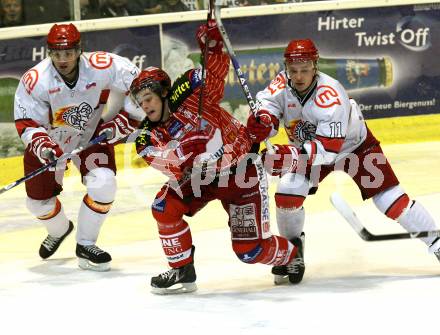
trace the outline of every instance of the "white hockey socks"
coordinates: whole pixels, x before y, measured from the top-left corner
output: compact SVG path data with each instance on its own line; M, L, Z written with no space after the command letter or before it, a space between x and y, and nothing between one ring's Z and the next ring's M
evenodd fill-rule
M427 231L436 230L437 228L434 220L425 208L418 202L414 201L415 202L411 202L409 208L406 209L398 219L399 224L409 232ZM437 237L427 237L425 238L420 238L424 243L430 246Z
M96 243L99 233L101 227L108 214L112 203L103 204L92 200L88 194L84 198L80 208L78 216L77 237L77 243L81 245L92 245Z
M295 237L299 237L303 231L305 220L305 211L303 206L299 209L285 209L276 207L276 216L279 234L289 240L293 239Z
M46 200L35 200L27 197L26 205L30 212L37 217L38 221L42 223L46 228L49 235L53 237L59 238L65 234L69 227L69 221L64 212L62 205L56 196Z

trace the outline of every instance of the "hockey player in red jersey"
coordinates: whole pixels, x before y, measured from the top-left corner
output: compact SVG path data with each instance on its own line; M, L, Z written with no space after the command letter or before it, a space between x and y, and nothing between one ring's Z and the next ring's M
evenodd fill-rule
M207 25L200 26L197 32L197 39L202 51L207 35L209 40L208 56L205 60L207 73L202 99L201 114L199 119L200 92L202 88L201 68L188 70L171 85L170 78L162 69L151 67L143 70L131 85L131 95L147 116L141 125L142 132L136 141L138 153L152 166L170 177L170 181L163 186L152 205L152 213L157 222L161 243L171 269L151 279L152 293L161 294L191 292L196 289L196 275L194 265L194 249L190 229L183 216L192 216L209 202L216 199L220 200L228 214L233 249L239 259L246 263L261 263L273 265L288 265L296 254L296 247L287 239L272 235L269 228L269 211L266 174L258 155L248 155L252 144L246 128L218 105L223 96L225 77L229 68L229 58L222 50L222 38L213 20Z
M371 198L378 209L388 217L397 221L409 232L413 232L436 229L436 224L431 216L419 202L411 200L402 187L382 151L379 142L367 127L359 107L355 101L349 98L345 90L337 80L323 73L318 71L319 52L311 39L291 40L284 52L285 70L279 73L266 89L257 94L258 111L255 116L251 115L248 120L247 126L258 142L276 134L281 123L285 128L290 144L274 146L276 156L265 151L264 156L266 164L273 175L279 175L280 179L275 196L278 229L281 235L294 240L299 246L299 255L296 259L297 276L288 275L286 266L275 266L272 270L276 283L285 282L288 277L291 282L297 283L301 281L305 270L303 255L304 237L303 231L305 216L303 204L307 196L316 192L318 184L333 170L342 170L349 174L359 187L364 200ZM440 239L436 237L428 237L422 239L440 260Z
M102 271L110 269L111 256L96 245L99 230L111 207L116 191L114 150L113 145L122 137L132 132L140 124L125 111L120 112L112 119L104 123L101 117L110 92L125 96L134 77L138 74L139 70L126 59L113 54L103 52L83 53L81 49L81 34L73 24L54 24L46 37L49 56L24 74L18 86L15 96L15 122L18 133L26 147L24 158L24 169L27 174L37 169L48 162L87 144L91 138L110 128L112 135L108 137L106 143L96 145L82 152L72 160L81 172L82 180L87 189L87 193L84 197L78 215L76 254L81 268ZM62 179L64 174L65 164L58 164L56 171L48 170L26 182L27 206L29 210L47 229L48 235L41 245L39 255L44 259L50 257L74 228L73 224L67 217L57 196L62 192Z

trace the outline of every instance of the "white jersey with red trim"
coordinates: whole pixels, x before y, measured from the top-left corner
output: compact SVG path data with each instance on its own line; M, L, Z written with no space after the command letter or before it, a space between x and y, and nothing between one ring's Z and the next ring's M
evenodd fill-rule
M15 94L14 112L16 127L20 137L27 147L35 132L47 132L52 139L60 145L64 152L69 152L81 145L85 145L92 137L103 113L110 91L126 95L132 81L140 70L127 59L111 53L101 52L92 53L83 53L79 58L79 73L77 81L73 88L69 88L53 65L49 57L45 59L25 73L21 79Z
M260 110L266 110L277 118L284 126L290 143L303 148L309 156L309 162L313 165L332 164L343 156L353 151L365 140L367 133L366 125L359 107L355 101L349 98L343 86L335 79L323 73L318 72L310 90L304 97L299 97L296 93L288 84L287 74L283 70L265 89L257 94L257 103ZM269 136L275 136L278 131L274 129Z

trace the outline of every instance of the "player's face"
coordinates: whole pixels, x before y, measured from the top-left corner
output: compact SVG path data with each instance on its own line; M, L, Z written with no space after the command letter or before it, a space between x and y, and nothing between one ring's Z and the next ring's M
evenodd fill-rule
M314 77L316 73L316 69L315 65L313 61L308 61L306 62L292 62L286 63L286 70L289 78L290 78L293 85L296 90L300 93L305 91L309 88L313 81Z
M160 121L164 121L168 119L169 114L166 108L164 110L164 114L162 119L162 105L163 103L161 98L155 93L149 89L145 88L136 94L135 99L146 115L151 122L156 122Z
M77 60L80 55L81 51L78 49L67 49L65 50L49 50L49 54L54 65L58 72L65 77L69 78L73 74L75 74L75 70L77 66Z

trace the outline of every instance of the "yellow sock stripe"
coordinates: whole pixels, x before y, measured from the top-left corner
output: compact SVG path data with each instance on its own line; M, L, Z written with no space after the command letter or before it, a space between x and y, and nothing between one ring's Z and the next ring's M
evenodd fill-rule
M57 197L54 209L52 211L45 215L37 217L38 219L43 220L47 220L52 218L56 216L61 210L61 204Z
M108 213L111 207L113 202L107 203L103 203L95 201L87 194L86 194L83 199L83 200L87 207L96 212L101 214L105 214Z

